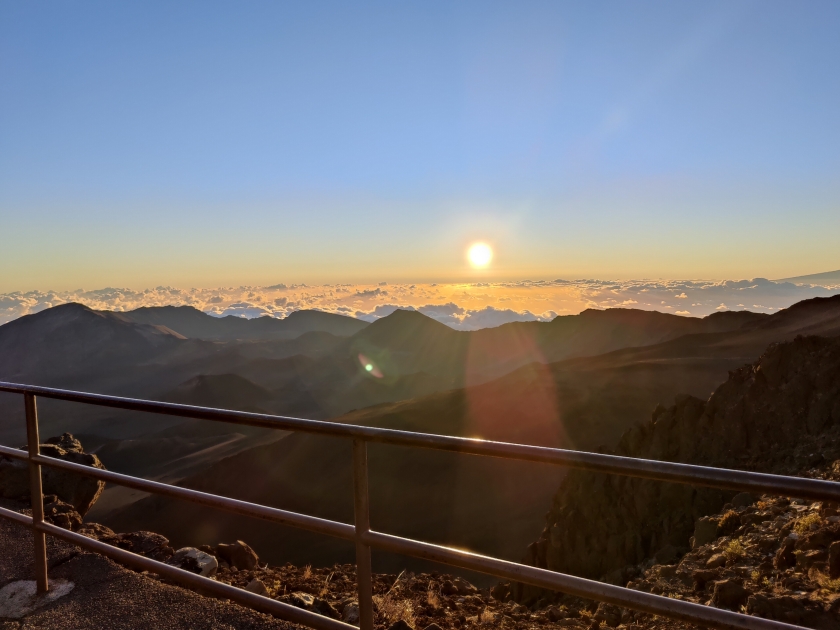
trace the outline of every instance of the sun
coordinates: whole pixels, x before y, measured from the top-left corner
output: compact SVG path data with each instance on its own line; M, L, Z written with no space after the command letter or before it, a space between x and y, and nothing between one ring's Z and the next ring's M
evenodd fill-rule
M493 256L493 252L489 245L482 243L475 243L469 247L467 256L471 266L478 269L487 267L490 263Z

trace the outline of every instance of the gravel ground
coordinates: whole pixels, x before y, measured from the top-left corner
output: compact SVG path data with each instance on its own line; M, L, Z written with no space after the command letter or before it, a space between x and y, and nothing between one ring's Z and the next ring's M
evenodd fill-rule
M244 629L300 630L300 627L225 601L205 597L179 587L166 584L121 566L100 555L84 552L70 544L47 537L51 580L66 579L76 584L69 594L34 611L20 620L0 619L0 630L49 629L61 630L78 629L134 629L138 628L171 629L213 629L217 630ZM28 529L5 519L0 519L0 588L13 581L34 579L32 560L32 534ZM2 507L14 507L4 502Z

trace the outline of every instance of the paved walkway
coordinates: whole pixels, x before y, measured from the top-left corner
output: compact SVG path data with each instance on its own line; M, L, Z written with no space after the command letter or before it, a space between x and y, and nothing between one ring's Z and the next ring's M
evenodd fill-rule
M92 629L207 629L222 630L241 629L302 630L300 626L284 622L229 602L202 596L125 568L102 556L84 551L74 546L47 536L50 580L70 580L75 585L69 593L18 619L0 618L0 630L54 629L59 630ZM34 580L31 530L0 517L0 589L16 580ZM13 504L1 500L2 507L13 508Z

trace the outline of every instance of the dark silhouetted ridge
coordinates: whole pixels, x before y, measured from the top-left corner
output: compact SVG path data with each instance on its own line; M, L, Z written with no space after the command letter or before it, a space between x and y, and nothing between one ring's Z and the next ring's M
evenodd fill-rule
M233 316L215 317L190 306L164 306L162 307L145 307L119 314L124 318L132 322L164 326L188 338L222 341L243 340L274 340L291 339L308 332L326 332L338 336L349 336L365 328L368 324L360 320L342 315L312 310L295 311L283 319L267 316L251 319Z

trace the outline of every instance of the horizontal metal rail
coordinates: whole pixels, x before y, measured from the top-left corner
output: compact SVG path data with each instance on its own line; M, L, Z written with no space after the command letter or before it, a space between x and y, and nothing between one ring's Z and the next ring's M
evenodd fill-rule
M48 398L137 411L224 422L273 429L330 435L373 442L551 464L599 472L664 481L820 500L840 502L840 483L821 480L785 476L578 451L441 435L421 433L246 412L224 410L170 403L77 392L45 387L0 382L0 391L34 394Z
M690 484L828 500L840 500L839 483L565 450L308 420L90 394L32 386L0 383L0 390L31 396L34 413L34 394L50 398L146 412L353 438L357 475L357 526L336 522L104 470L0 446L0 455L29 461L30 465L54 467L129 487L235 513L355 541L361 558L370 547L412 556L653 614L718 628L773 630L793 630L796 626L642 592L442 546L368 530L367 519L365 442L375 442L561 465L595 471ZM1 508L0 515L135 567L140 567L201 590L315 628L347 628L351 626L146 558ZM364 589L369 600L370 568L359 566L360 602L363 629L371 627L370 602L362 602Z

